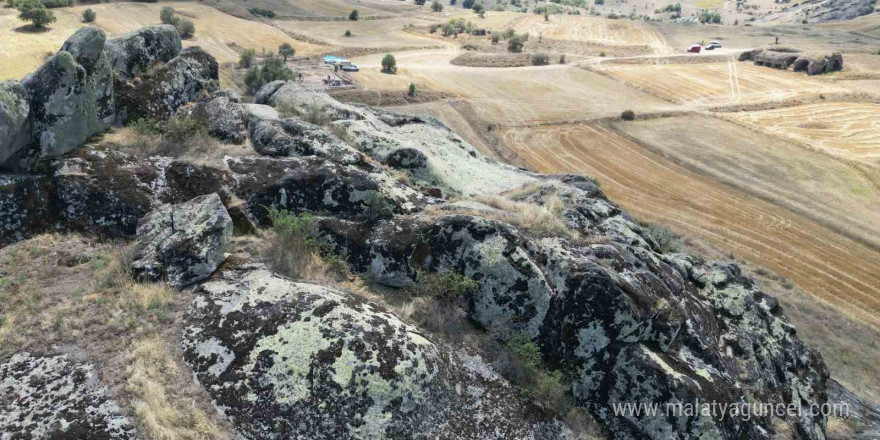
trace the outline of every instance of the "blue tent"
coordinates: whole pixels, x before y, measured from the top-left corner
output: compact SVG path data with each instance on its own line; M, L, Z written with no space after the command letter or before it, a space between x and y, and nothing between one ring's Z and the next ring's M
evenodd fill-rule
M323 59L324 63L327 64L335 64L333 63L348 61L346 59L330 55L326 55Z

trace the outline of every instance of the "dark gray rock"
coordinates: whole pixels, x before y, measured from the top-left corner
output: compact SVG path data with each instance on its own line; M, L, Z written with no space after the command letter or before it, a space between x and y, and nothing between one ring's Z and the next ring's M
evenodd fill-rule
M196 100L201 94L215 92L218 88L218 65L214 57L198 47L190 47L181 51L177 56L148 76L144 77L138 82L117 81L117 97L116 104L119 122L135 120L142 118L165 119L171 116L183 105Z
M34 356L28 353L18 353L0 365L0 395L4 396L0 401L0 430L4 439L31 439L35 440L84 439L124 440L137 438L132 423L123 415L119 405L109 398L105 389L98 382L93 366L73 362L66 355L48 356Z
M362 154L328 131L316 125L294 118L278 120L268 119L249 124L249 129L251 141L255 150L262 155L271 156L293 157L300 156L316 156L328 159L343 165L365 164L365 160Z
M192 111L192 116L204 122L208 129L209 134L225 142L237 144L243 143L247 137L247 125L238 94L234 92L225 90L215 92L197 102Z
M789 22L800 24L805 20L809 23L818 23L849 20L875 12L876 0L808 0L786 8L781 11L768 14L760 21Z
M0 175L0 247L25 239L33 235L48 231L54 225L55 217L50 205L52 198L53 188L51 180L44 176Z
M89 137L108 129L115 119L113 77L109 62L103 50L104 32L94 27L84 27L77 32L62 46L76 53L62 51L52 57L35 72L25 78L23 82L31 97L31 111L33 115L33 146L17 154L15 167L29 169L39 158L56 157L80 146Z
M301 158L273 158L256 156L250 157L226 158L226 164L232 172L235 183L234 192L247 203L252 215L262 223L267 222L268 208L284 209L299 213L307 211L346 218L376 219L418 211L427 203L424 196L381 172L371 173L355 167L337 164L328 160L312 156Z
M32 125L28 90L20 82L12 80L0 82L0 169L14 167L8 166L4 164L30 144Z
M132 268L133 275L136 279L152 281L166 281L174 288L181 289L208 278L226 258L233 232L232 221L217 193L198 197L180 204L163 206L145 216L139 223L137 229L137 243L135 247Z
M164 64L178 55L182 48L181 39L175 27L171 25L158 25L147 27L110 39L106 43L106 49L113 69L121 80L128 80L146 73L151 70L158 64Z
M292 282L261 268L244 268L222 272L222 276L202 285L185 317L186 326L182 345L185 359L193 368L198 379L244 438L259 440L290 438L320 440L379 439L537 439L548 440L573 438L569 429L537 408L527 404L482 361L433 342L382 307L328 287Z

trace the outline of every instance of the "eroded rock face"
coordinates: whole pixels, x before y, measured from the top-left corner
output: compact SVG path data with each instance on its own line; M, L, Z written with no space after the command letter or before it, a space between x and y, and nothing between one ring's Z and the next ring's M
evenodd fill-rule
M133 32L127 33L107 41L106 47L113 69L121 79L128 80L141 75L152 69L157 63L164 64L178 55L182 48L181 39L175 27L171 25L157 25L145 27Z
M364 156L328 131L316 125L295 118L281 119L268 119L249 124L250 137L255 150L262 155L280 157L318 156L329 159L337 163L347 165L364 164Z
M0 401L0 432L4 439L96 439L119 440L136 438L131 422L121 414L119 406L107 397L106 391L98 385L94 369L89 365L74 363L66 355L50 356L34 356L28 353L19 353L0 366L0 395L5 396Z
M152 281L166 280L173 287L180 289L209 277L226 258L233 231L232 221L217 193L198 197L181 204L164 206L150 213L140 220L137 230L137 239L132 266L133 276L137 279Z
M30 144L32 126L28 90L18 81L9 80L0 82L0 169L12 168L11 164L7 167L6 162Z
M192 116L204 122L208 128L209 134L225 142L239 144L245 141L247 137L247 126L245 116L242 110L240 96L232 91L218 91L198 101L193 109Z
M199 47L190 47L181 51L177 56L148 76L142 78L140 82L129 82L117 81L117 92L116 107L119 114L118 119L121 122L143 118L165 119L173 115L178 108L189 102L195 101L202 93L210 93L218 90L218 65L216 59Z
M370 173L352 166L344 166L316 157L294 158L240 157L226 159L226 164L232 172L235 183L235 193L247 203L251 212L259 221L266 222L269 207L290 210L297 213L307 211L346 218L387 218L394 214L412 213L424 206L426 201L424 196L381 172Z
M47 231L54 222L54 214L50 208L49 200L51 200L53 189L51 180L43 176L0 175L0 246L5 246L27 238L33 235Z
M107 56L103 50L105 37L104 32L96 27L89 26L80 29L64 43L64 50L53 56L35 72L25 78L23 82L31 97L31 111L33 115L33 146L17 155L15 167L28 169L38 158L57 157L80 146L89 137L108 129L115 119L113 76Z
M362 110L354 106L341 103L328 95L324 92L307 89L293 82L274 81L261 88L254 97L254 103L269 105L273 107L283 107L295 111L300 115L304 115L314 112L318 112L331 120L360 119L364 118Z
M245 439L437 439L571 439L570 430L532 406L524 405L516 394L478 359L461 355L431 341L382 307L326 287L293 282L253 267L224 272L221 278L203 284L185 318L187 325L182 345L186 361L192 365L198 379Z

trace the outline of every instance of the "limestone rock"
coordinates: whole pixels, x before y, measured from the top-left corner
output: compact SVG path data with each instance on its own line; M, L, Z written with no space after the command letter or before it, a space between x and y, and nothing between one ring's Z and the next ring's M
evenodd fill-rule
M225 142L239 144L245 141L247 137L247 125L238 94L230 91L218 91L198 101L193 109L192 116L204 122L208 128L209 134Z
M66 355L46 356L35 356L28 353L18 353L0 365L0 395L4 396L0 401L0 432L4 439L25 439L41 440L64 439L91 439L124 440L136 438L132 423L121 414L120 406L108 397L105 389L97 383L97 376L92 366L73 362Z
M108 40L106 44L106 49L113 69L121 79L128 80L146 73L159 64L164 64L178 55L182 48L181 39L175 27L171 25L156 25L143 28Z
M88 137L106 130L115 119L113 77L109 62L103 50L105 35L100 29L89 26L78 31L62 46L76 53L62 51L53 56L36 71L22 80L31 97L31 109L33 116L33 147L19 155L17 167L28 168L39 158L56 157L80 146Z
M0 82L0 169L12 168L11 164L7 167L6 162L30 144L32 124L28 91L20 82L12 80Z
M186 327L182 344L185 360L193 367L197 378L245 439L263 440L288 438L326 440L403 438L420 439L569 439L572 433L564 425L523 402L512 389L480 361L433 342L382 307L327 287L293 282L256 267L225 271L220 278L203 284L185 317Z
M262 155L271 156L317 156L328 159L340 164L348 165L365 163L363 155L349 146L330 132L316 125L294 118L278 120L269 119L252 123L249 128L251 141L256 151Z
M117 110L120 122L144 118L165 119L171 116L184 104L195 101L203 93L211 93L218 89L218 65L216 59L199 47L190 47L183 50L174 58L147 77L142 78L139 82L117 82Z
M137 279L153 281L167 280L171 286L180 289L186 287L209 277L226 258L233 232L232 220L217 194L211 194L198 197L181 204L164 206L150 213L139 222L137 230L137 239L132 266L133 274Z

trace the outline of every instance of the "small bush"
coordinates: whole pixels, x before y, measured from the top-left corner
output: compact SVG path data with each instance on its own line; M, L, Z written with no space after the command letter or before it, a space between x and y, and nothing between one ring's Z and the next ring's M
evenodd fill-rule
M71 5L71 1L69 0L41 0L44 5L48 8L52 9L53 8L67 7Z
M497 33L493 33L491 37L491 42L493 45L497 45L499 43L500 37Z
M647 224L642 225L645 230L657 243L661 251L665 253L677 253L681 251L683 244L682 237L669 229L660 225L654 224Z
M416 95L416 87L414 83L411 83L408 88L407 95L411 97L415 97Z
M275 271L295 279L307 278L320 281L326 279L339 279L348 275L348 267L341 257L331 252L330 246L321 239L316 220L310 213L304 213L297 215L286 210L281 210L274 208L268 208L268 214L274 236L265 250L265 257L270 268Z
M566 62L565 54L561 54L559 58L559 64L565 64Z
M186 19L177 18L174 24L180 34L181 38L186 39L193 37L195 32L195 27L194 23L190 20Z
M381 62L382 66L382 72L387 73L391 73L393 74L397 72L396 59L392 54L386 54L383 58Z
M305 113L300 114L301 119L305 121L319 126L323 126L327 125L332 121L323 108L322 108L317 105L314 104L310 105Z
M420 272L417 277L418 281L416 285L412 290L411 295L415 297L430 297L439 300L450 302L455 302L460 298L467 298L479 289L478 283L471 278L465 276L453 271L442 273L436 273Z
M97 14L91 9L85 9L82 14L83 22L87 23L91 23L95 21L96 19Z
M545 368L539 348L529 337L526 333L516 332L503 344L508 356L503 361L500 370L506 378L519 387L523 395L527 398L544 403L558 413L565 414L573 408L573 403L568 395L565 376L559 371L553 371Z
M144 136L156 136L160 135L160 131L159 124L155 120L151 119L144 119L142 118L137 120L130 124L130 126L136 134Z
M523 49L524 43L522 37L518 35L513 35L508 41L508 51L512 53L521 53Z
M630 110L624 110L621 115L621 119L625 120L626 121L633 121L635 117L634 111Z
M532 55L531 60L532 64L536 66L541 66L550 64L549 63L549 56L545 53L537 53Z
M351 31L350 30L346 30L344 34L344 37L352 37L353 35Z
M247 48L240 53L240 57L238 65L241 68L251 68L256 58L256 53L255 49Z
M249 69L245 76L245 83L248 89L248 93L254 94L267 83L277 80L291 80L294 76L294 72L284 64L284 62L280 59L271 56L260 66L254 66Z
M277 15L273 11L265 9L257 8L251 8L247 10L253 15L256 16L260 16L268 18L273 18Z
M164 6L160 11L160 21L164 24L175 24L175 11L172 7L168 6Z
M435 0L432 4L432 6L431 7L433 12L442 12L444 7L443 6L438 0Z
M394 216L393 207L389 201L378 191L371 191L365 201L366 212L365 213L368 218L373 221L390 218Z
M295 56L296 50L288 43L282 43L279 47L278 53L282 58L285 63L289 57Z
M357 21L359 18L359 13L357 9L353 9L355 10L352 10L348 18L352 21Z

